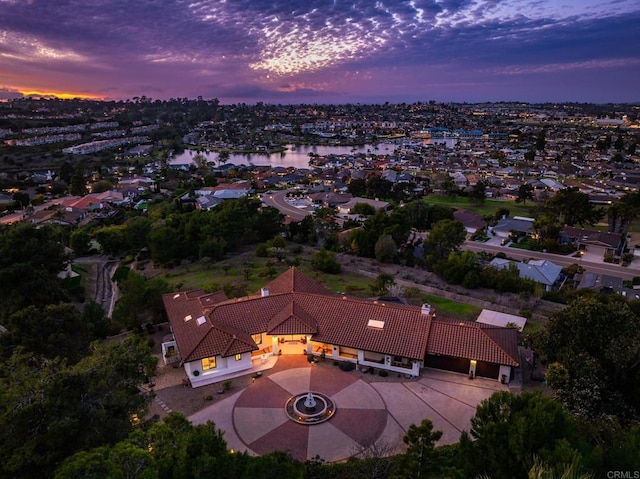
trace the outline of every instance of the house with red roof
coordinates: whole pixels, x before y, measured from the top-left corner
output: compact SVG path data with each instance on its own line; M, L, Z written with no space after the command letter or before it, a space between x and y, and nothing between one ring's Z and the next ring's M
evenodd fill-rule
M374 368L416 377L423 367L436 367L466 374L490 377L508 383L519 362L516 330L472 323L435 320L435 310L426 304L419 307L393 302L365 300L332 293L295 268L291 268L265 286L256 295L229 299L222 292L210 294L197 290L164 295L163 300L173 335L172 339L163 343L162 347L165 363L181 362L192 386L196 387L217 382L221 376L251 369L254 361L261 361L267 355L281 355L282 343L292 341L300 342L306 354L352 363L361 368Z

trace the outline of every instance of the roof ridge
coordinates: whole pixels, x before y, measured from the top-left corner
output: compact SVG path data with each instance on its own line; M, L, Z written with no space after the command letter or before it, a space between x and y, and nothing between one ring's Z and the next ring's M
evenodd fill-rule
M236 341L244 344L248 346L253 346L248 342L243 340L235 334L232 334L231 340L228 343L224 352L221 356L221 357L225 357L230 356L226 353L231 349L233 345ZM253 345L254 347L255 345L255 341ZM227 334L229 334L228 331Z
M308 292L294 292L292 293L297 295L318 296L328 299L341 300L346 300L363 304L375 305L402 310L416 310L420 307L412 305L399 303L390 301L390 302L375 300L364 299L344 294L336 293L324 294Z

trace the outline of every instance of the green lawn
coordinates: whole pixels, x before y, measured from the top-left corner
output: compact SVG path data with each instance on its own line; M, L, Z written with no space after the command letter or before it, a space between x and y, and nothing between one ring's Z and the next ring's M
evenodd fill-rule
M423 201L432 204L438 204L452 207L458 209L465 209L476 212L481 215L489 215L493 216L499 209L504 208L508 209L511 217L516 216L531 216L533 207L533 202L526 205L512 201L487 200L481 205L476 205L471 203L468 198L462 197L428 196Z
M482 310L483 309L469 304L457 302L437 296L424 294L421 296L424 302L429 304L436 309L436 315L440 314L442 316L446 318L457 319L475 320Z

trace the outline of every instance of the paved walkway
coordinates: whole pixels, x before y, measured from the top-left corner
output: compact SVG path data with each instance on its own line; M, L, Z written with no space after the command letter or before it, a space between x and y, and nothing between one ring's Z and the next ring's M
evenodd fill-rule
M383 380L357 371L345 372L327 362L311 366L302 355L282 355L268 375L255 380L246 388L188 417L195 425L212 421L223 431L230 449L261 455L278 450L288 451L294 458L304 461L318 456L329 462L344 460L375 443L384 444L391 454L402 451L402 438L411 424L418 424L425 418L430 418L435 428L444 432L439 444L457 443L462 430L468 430L477 404L497 390L509 390L498 382L477 378L471 382L466 376L429 369L417 380ZM283 408L288 397L310 391L325 393L336 404L336 413L328 422L311 426L300 425L288 419Z

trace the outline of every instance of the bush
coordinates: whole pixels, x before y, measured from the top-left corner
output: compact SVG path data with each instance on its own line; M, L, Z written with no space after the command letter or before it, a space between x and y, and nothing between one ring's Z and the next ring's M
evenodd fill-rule
M355 370L355 364L351 362L340 362L339 366L341 370L346 371L351 371Z
M386 377L388 376L388 372L386 370L382 369L378 371L380 372L378 373L380 377Z
M339 273L341 269L341 265L337 262L335 258L335 254L323 248L312 255L311 264L314 270L317 270L322 272L331 274L335 274Z

